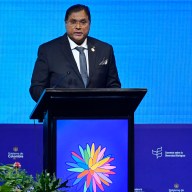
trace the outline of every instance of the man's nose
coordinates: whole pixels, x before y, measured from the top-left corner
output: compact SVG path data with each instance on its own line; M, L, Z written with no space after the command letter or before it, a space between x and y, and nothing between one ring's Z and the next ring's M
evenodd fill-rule
M80 22L77 22L76 24L76 28L79 29L81 28L81 26Z

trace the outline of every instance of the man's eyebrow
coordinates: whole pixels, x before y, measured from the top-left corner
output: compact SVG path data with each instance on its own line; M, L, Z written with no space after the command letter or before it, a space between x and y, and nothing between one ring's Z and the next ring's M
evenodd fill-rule
M79 20L74 18L72 18L68 20L73 20L78 21L87 20L87 18L83 18Z

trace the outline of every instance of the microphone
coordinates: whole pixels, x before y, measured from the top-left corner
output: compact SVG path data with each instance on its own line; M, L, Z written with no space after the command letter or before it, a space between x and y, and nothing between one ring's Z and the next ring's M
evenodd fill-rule
M58 87L65 78L69 75L70 75L70 72L68 70L65 75L63 75L59 78L57 82L53 87L54 88L58 88Z

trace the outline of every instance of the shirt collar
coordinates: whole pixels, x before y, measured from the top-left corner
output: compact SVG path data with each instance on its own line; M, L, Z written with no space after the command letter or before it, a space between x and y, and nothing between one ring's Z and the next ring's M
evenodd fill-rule
M87 37L81 45L78 45L67 36L69 41L70 46L72 50L79 46L84 47L86 50L88 48L87 43Z

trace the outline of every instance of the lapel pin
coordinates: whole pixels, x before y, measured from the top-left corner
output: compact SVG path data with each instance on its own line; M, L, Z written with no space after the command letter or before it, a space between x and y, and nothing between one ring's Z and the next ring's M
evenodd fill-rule
M92 47L91 50L93 52L95 52L95 47Z

